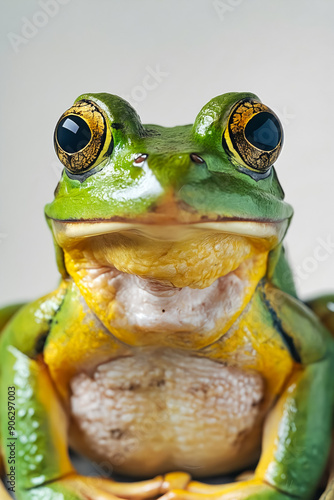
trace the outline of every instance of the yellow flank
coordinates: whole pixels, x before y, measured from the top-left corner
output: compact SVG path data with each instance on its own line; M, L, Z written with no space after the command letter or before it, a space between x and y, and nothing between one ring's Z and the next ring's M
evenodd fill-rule
M83 371L87 372L94 369L98 365L120 354L125 350L108 332L104 330L103 326L94 316L89 310L82 300L78 300L79 294L72 290L65 299L61 314L65 314L66 318L53 326L44 351L44 359L49 368L51 376L55 383L60 394L65 401L68 397L68 386L69 382L74 375ZM67 317L67 311L72 311Z
M285 382L294 369L295 364L281 337L277 332L269 315L257 294L250 305L241 316L239 320L235 323L227 334L218 342L207 348L205 352L210 358L228 362L230 364L236 364L250 370L254 370L262 375L266 385L266 401L263 402L264 406L268 406L281 392Z
M49 451L56 454L57 460L57 466L59 473L59 477L74 471L68 455L66 440L67 430L67 417L55 393L53 384L50 378L44 362L39 360L38 365L39 372L38 376L37 399L42 405L46 415L48 415L49 437L52 441L53 449Z
M296 367L289 380L289 385L273 409L267 417L264 429L262 452L260 461L256 469L256 477L264 479L270 463L275 460L275 454L278 443L279 427L281 423L287 398L291 397L291 393L297 384L302 374L302 368Z

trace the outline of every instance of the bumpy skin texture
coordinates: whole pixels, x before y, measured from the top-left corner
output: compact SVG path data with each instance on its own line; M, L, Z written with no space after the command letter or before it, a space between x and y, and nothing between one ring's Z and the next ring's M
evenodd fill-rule
M54 238L61 283L54 292L26 306L7 308L0 313L1 341L1 447L5 469L15 475L15 493L18 500L70 500L127 498L273 500L312 499L327 463L331 439L334 393L332 386L334 347L333 338L314 313L297 299L291 273L281 243L293 215L272 166L266 169L266 156L261 157L257 136L256 163L245 163L238 153L238 144L228 132L230 118L241 101L246 127L249 109L262 109L256 96L248 93L228 93L213 99L200 111L193 125L168 129L153 125L142 125L134 110L119 97L107 94L86 94L78 98L82 118L83 100L95 103L86 107L98 111L97 121L90 116L89 123L105 124L98 145L73 157L56 147L66 166L52 202L46 208L46 217ZM131 483L118 483L107 478L79 476L68 458L68 444L98 463L107 463L120 473L155 478ZM252 477L229 484L211 486L191 479L189 473L197 477L234 472L258 464ZM15 390L15 423L9 426L8 390ZM325 500L334 498L331 484L324 495ZM252 157L252 146L247 144L247 160ZM78 115L75 105L65 116ZM323 311L322 302L315 302L314 309ZM7 498L1 485L0 498ZM333 324L326 314L326 326Z

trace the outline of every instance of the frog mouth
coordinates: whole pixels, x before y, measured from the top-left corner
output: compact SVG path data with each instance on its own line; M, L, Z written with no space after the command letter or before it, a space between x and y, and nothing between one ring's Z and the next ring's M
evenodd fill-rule
M250 273L260 258L261 263L267 260L268 253L282 240L288 225L288 220L278 222L229 219L221 220L161 225L128 220L100 221L67 221L51 220L52 226L56 241L64 251L65 265L68 272L78 282L92 272L108 272L112 269L178 288L188 287L195 288L204 288L210 286L215 280L236 270L247 260Z
M62 220L51 219L51 223L54 234L59 245L62 246L70 240L86 238L114 233L133 232L154 240L175 241L186 240L196 236L196 234L205 231L209 231L263 240L267 240L273 246L277 245L283 238L288 227L289 222L288 218L276 221L266 220L253 220L233 218L222 218L217 220L171 224L166 224L162 225L128 220L96 220L92 221L80 220L75 221L71 220L60 221Z

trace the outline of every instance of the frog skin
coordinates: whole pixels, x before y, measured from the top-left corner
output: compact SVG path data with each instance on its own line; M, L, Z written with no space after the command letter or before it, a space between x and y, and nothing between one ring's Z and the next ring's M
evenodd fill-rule
M328 461L333 419L333 338L312 310L297 299L291 272L281 245L293 213L285 198L273 166L282 147L283 135L277 116L252 93L229 93L216 97L202 108L193 125L170 128L143 124L130 104L115 95L82 94L60 119L55 130L55 149L64 169L53 200L44 211L54 239L61 284L54 292L32 303L3 310L0 316L1 338L1 429L3 462L9 474L10 445L16 444L15 494L18 500L109 500L120 498L255 500L312 499ZM103 467L134 478L135 482L118 482L106 477L85 477L76 472L67 454L69 446ZM229 484L208 485L197 479L249 469L256 465L254 473ZM15 444L9 434L8 389L15 390ZM334 499L333 483L322 498Z

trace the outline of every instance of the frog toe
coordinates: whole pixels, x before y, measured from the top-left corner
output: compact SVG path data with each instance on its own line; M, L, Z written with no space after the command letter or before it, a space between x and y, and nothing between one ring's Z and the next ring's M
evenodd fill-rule
M54 500L129 500L134 499L139 500L143 500L151 498L157 498L164 491L166 491L166 484L163 476L158 476L150 480L130 483L119 483L113 480L96 477L87 477L76 474L71 474L59 480L28 491L19 496L19 500L39 500L41 499ZM167 479L167 484L180 484L180 478L172 478Z
M194 481L190 482L187 487L187 489L174 489L168 492L158 500L247 500L291 500L294 498L268 485L257 479L253 479L251 480L221 485L211 485Z
M165 474L163 483L161 491L164 492L168 492L175 489L186 489L188 485L190 482L191 478L190 474L183 472L175 472L171 473Z
M83 499L96 500L109 500L130 499L143 500L156 497L163 491L164 477L162 476L157 476L152 479L144 481L132 482L127 483L114 481L110 479L95 477L85 477L76 475L75 477L65 479L63 483L67 483L68 487L81 494Z

